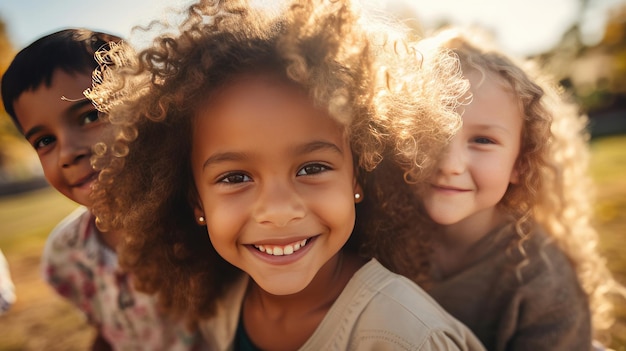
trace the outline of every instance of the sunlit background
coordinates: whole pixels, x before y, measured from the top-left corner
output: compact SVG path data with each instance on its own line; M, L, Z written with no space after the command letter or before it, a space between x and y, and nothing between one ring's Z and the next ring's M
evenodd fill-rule
M592 163L590 171L597 185L596 222L602 238L601 249L616 277L626 283L626 195L626 0L362 0L372 11L381 12L405 22L423 34L447 24L477 25L491 32L502 48L514 55L538 59L547 71L556 77L590 118ZM0 110L0 248L7 257L17 290L18 300L9 313L0 317L0 350L87 350L93 332L66 302L55 296L39 277L38 266L43 243L52 226L77 206L45 185L35 153L14 128L4 110ZM134 42L142 39L131 30L135 26L143 26L189 4L189 0L0 0L0 75L6 68L16 52L41 36L69 27L83 27L117 34ZM610 345L617 350L626 351L626 303L618 300L618 322L613 329L614 338ZM275 4L270 0L252 0L264 6Z

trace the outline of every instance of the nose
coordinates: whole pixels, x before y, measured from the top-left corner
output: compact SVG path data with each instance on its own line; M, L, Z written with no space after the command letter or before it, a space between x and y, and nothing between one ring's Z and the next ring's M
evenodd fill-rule
M59 148L59 156L58 160L60 168L67 168L77 164L84 158L89 158L91 154L91 144L87 141L77 137L67 136L62 138L60 136L57 140Z
M442 174L451 175L461 174L466 171L467 163L467 150L464 143L462 142L460 138L453 138L441 157L438 168Z
M288 181L278 181L262 184L259 188L254 211L254 217L257 223L278 227L283 227L305 216L305 205L301 194L299 194L294 184Z

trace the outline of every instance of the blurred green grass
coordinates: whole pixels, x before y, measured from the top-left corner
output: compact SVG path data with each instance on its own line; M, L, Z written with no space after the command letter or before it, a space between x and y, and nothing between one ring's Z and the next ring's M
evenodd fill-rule
M50 187L22 194L4 197L0 197L0 223L2 223L2 230L0 234L0 247L4 251L13 251L18 250L25 245L28 246L29 242L39 243L45 239L52 228L57 223L79 205L59 194L52 188Z
M608 267L613 273L615 278L624 285L626 285L626 156L626 136L614 136L593 140L590 144L592 155L590 170L592 176L596 184L597 198L595 209L596 226L600 235L600 245L599 249L606 258ZM611 347L618 351L626 351L626 302L623 298L616 301L616 323L612 330L613 340Z
M60 220L77 207L77 204L66 198L51 188L45 188L23 194L5 197L0 197L0 222L2 226L0 233L0 247L7 259L16 288L17 301L8 313L0 317L0 350L6 351L31 350L69 351L88 350L94 331L84 322L83 317L67 302L56 295L40 278L39 265L41 254L47 235Z
M67 351L88 349L94 332L67 302L56 296L41 280L39 274L39 262L45 239L56 223L78 206L49 187L17 196L0 198L0 222L2 226L0 233L0 246L7 258L16 287L18 301L6 315L0 317L0 351L28 350ZM596 222L601 238L600 249L607 259L608 266L620 282L626 285L626 256L624 252L626 235L626 135L599 139L591 141L592 159L591 172L597 186ZM626 301L620 300L617 305L617 322L612 331L614 340L610 346L617 351L626 351Z

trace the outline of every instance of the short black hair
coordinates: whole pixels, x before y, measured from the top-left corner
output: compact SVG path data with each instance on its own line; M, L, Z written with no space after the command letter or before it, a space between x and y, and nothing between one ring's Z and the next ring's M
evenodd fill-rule
M121 38L114 35L85 29L71 28L58 31L40 38L21 50L15 57L2 77L1 87L2 101L6 111L21 132L21 127L17 119L13 105L23 92L36 89L42 84L50 86L54 72L59 68L69 74L78 73L87 73L92 71L99 65L94 58L95 52L113 42L120 42Z

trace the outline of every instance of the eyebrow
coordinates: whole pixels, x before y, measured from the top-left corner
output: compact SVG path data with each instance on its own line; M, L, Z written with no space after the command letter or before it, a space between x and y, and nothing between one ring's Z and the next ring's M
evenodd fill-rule
M506 127L494 124L476 124L469 127L473 129L490 130L494 130L492 129L500 130L508 134L511 134L511 131L508 129Z
M317 140L297 146L296 146L292 152L293 155L302 155L321 150L328 150L343 155L343 152L341 148L332 142ZM226 152L222 153L217 153L208 158L203 164L203 170L212 164L228 161L237 161L246 159L249 156L245 153L237 152Z
M90 99L85 98L77 101L70 101L73 103L69 106L69 107L65 113L67 115L68 115L73 112L77 111L83 108L84 106L93 104L92 103ZM35 134L41 131L44 127L40 125L38 125L25 132L24 135L25 139L28 140ZM69 101L71 100L63 100L65 101Z

